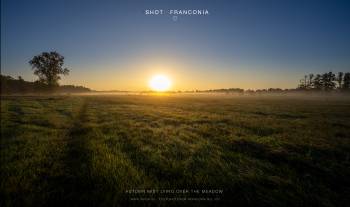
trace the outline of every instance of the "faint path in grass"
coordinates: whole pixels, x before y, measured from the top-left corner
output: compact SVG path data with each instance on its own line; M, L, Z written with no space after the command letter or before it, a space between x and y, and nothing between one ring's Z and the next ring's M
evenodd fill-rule
M58 204L64 206L94 206L90 201L93 183L90 176L90 159L91 153L87 146L87 135L91 129L88 126L84 125L88 104L86 99L84 99L75 116L72 122L72 125L65 136L66 148L65 154L63 158L64 168L64 176L56 181L57 188L60 188L60 193L57 197L50 199L49 204L56 205Z

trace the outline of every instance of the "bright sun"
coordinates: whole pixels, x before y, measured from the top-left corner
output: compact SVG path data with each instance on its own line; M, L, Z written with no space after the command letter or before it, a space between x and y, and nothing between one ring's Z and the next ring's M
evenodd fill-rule
M163 75L154 75L149 82L149 85L152 90L160 92L169 90L170 86L171 86L171 82L169 78L167 76Z

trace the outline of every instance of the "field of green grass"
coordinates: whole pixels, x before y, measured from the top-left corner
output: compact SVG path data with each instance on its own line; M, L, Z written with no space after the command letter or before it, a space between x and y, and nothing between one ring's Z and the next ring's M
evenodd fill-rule
M160 206L233 204L251 206L349 206L350 188L350 98L294 97L202 96L140 96L134 95L102 96L1 97L1 177L0 206L135 206L156 204ZM205 196L219 198L212 201L159 201L160 194L130 194L125 191L133 189L221 189L224 193ZM199 197L194 193L182 194L165 194L168 197ZM144 202L131 200L140 196L156 200Z

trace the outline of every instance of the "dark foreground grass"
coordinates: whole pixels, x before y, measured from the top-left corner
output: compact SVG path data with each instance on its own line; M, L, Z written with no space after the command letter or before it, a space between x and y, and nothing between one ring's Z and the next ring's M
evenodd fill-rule
M227 204L254 206L349 206L350 177L350 100L346 98L245 97L220 96L216 97L183 96L58 96L56 97L1 97L1 206L101 206L152 205L167 206L190 205L205 205L209 206ZM137 194L125 192L132 189L175 190L179 189L206 190L214 189L223 190L223 194L170 193ZM210 198L219 201L158 201L164 197L173 198ZM139 198L155 199L145 202L132 200Z

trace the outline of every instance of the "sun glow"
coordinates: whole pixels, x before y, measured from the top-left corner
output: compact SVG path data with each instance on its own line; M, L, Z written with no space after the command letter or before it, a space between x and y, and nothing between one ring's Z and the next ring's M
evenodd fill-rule
M169 78L167 76L163 75L154 75L149 82L149 86L152 90L156 91L161 92L169 90L171 86L171 82Z

